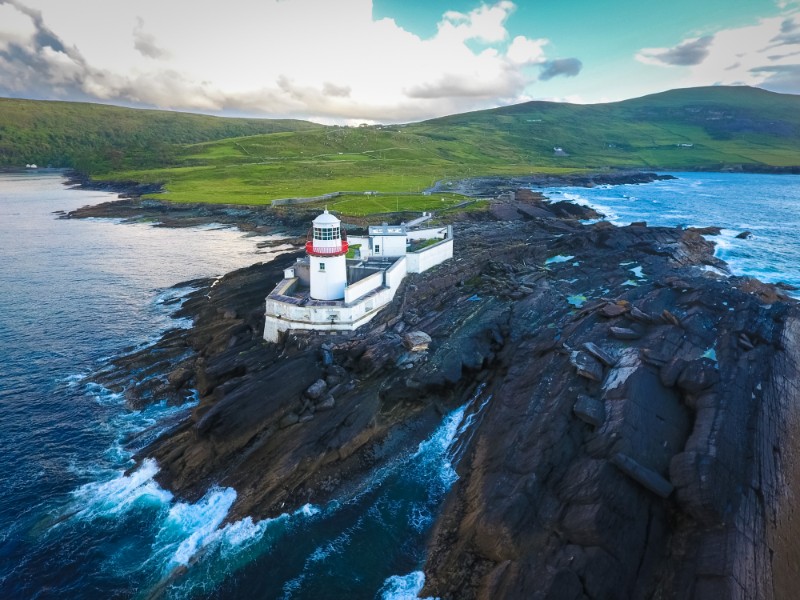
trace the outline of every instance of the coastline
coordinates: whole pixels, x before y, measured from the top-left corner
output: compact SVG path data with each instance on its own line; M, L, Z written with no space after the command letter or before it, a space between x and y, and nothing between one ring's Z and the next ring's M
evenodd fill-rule
M460 478L445 500L428 550L426 593L445 596L495 597L574 584L576 576L593 595L602 596L610 583L630 594L663 582L680 597L703 591L722 594L734 584L752 592L770 585L766 540L771 530L765 518L782 498L780 460L763 448L792 445L786 433L769 424L781 421L798 391L768 384L786 378L784 329L798 322L798 306L779 289L744 277L719 278L702 271L703 265L725 268L698 231L641 226L580 225L581 209L559 210L562 203L544 204L536 193L520 190L516 198L496 201L488 212L457 222L457 262L409 279L395 301L372 323L352 336L292 335L276 346L261 341L263 298L296 253L233 273L191 295L178 314L195 318L192 330L168 332L155 347L115 360L101 383L125 392L131 407L166 397L177 403L196 389L201 403L184 423L143 450L136 459L155 458L163 468L158 481L180 497L196 499L212 484L226 484L241 492L228 519L275 517L285 506L325 502L359 486L382 463L420 443L450 409L464 404L482 384L493 399L468 440L458 470ZM414 353L403 347L404 333L423 330L433 338L430 350ZM307 390L321 379L335 404L324 409ZM674 487L665 498L648 488L663 481ZM757 475L759 493L740 498L738 488L751 489ZM139 372L143 383L126 386L130 372ZM269 227L294 228L273 215ZM633 521L620 527L620 505ZM551 256L570 256L570 260L546 264ZM647 478L619 454L651 473ZM708 570L720 551L728 558ZM645 278L632 274L631 263L640 266Z

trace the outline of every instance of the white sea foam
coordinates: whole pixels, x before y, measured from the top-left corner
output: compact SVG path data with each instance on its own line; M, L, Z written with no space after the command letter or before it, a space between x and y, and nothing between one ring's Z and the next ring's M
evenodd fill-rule
M138 469L129 475L125 475L123 471L118 471L115 477L104 481L87 483L73 492L74 505L80 508L74 513L77 518L88 520L99 518L114 518L135 506L148 504L163 505L171 501L173 495L159 486L153 479L160 469L154 459L146 459Z
M423 571L416 571L403 576L395 575L387 578L379 592L381 600L415 600L419 598L419 594L423 589L425 581L425 577Z
M80 373L76 374L73 374L66 377L61 380L66 383L70 387L75 387L85 379L89 375L86 373Z
M219 527L227 515L237 496L236 491L232 488L212 488L195 504L180 502L171 507L167 516L157 537L156 544L171 547L177 545L167 565L170 570L178 565L187 565L198 551L219 538Z
M124 397L122 393L113 392L107 388L97 383L91 382L86 384L85 389L86 393L92 397L98 404L107 405L116 405L120 404L124 401Z

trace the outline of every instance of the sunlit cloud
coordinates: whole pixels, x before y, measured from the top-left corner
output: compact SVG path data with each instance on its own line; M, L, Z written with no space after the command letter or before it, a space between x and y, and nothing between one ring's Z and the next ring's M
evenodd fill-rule
M580 60L547 57L548 40L508 35L507 20L517 7L507 0L482 5L470 12L444 12L433 36L425 39L402 28L392 19L373 19L371 0L253 2L249 0L229 0L222 11L219 3L200 0L193 4L189 20L184 4L154 0L110 3L105 0L0 0L0 94L79 100L96 100L173 109L308 118L329 121L345 120L406 121L513 102L525 97L526 89L537 80L531 65L545 65L543 74L573 76L580 72ZM81 14L91 14L93 19L82 19Z

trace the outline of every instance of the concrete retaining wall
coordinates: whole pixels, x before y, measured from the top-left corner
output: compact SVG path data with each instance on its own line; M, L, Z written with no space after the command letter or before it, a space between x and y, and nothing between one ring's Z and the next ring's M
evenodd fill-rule
M395 290L395 292L408 272L407 267L407 257L400 257L390 268L385 271L384 285L388 288Z
M442 241L417 252L408 253L406 256L407 262L407 269L409 273L421 273L453 257L453 238Z
M384 284L383 272L378 271L346 287L344 294L344 300L345 304L351 304L359 298L380 287Z

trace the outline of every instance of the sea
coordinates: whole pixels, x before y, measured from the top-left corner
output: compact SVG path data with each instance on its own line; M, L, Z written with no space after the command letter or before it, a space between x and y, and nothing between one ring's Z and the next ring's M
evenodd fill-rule
M728 262L732 274L752 276L769 283L781 282L800 288L800 175L747 174L739 173L676 173L664 173L676 177L645 184L605 185L588 188L564 187L535 188L553 201L564 200L594 208L604 215L604 219L619 226L642 220L653 226L714 227L723 228L720 235L706 237L716 244L715 256ZM746 240L736 237L749 232Z
M193 286L180 283L221 274L274 256L256 245L263 239L220 225L179 229L108 219L60 219L56 213L115 198L112 194L67 188L60 173L0 173L0 486L0 599L188 598L416 599L424 584L425 546L444 497L456 480L459 451L490 399L481 388L468 403L445 416L437 429L417 447L378 468L361 488L326 504L293 507L275 519L227 521L226 516L237 495L234 489L214 486L195 504L178 500L154 480L160 466L150 459L136 466L130 458L136 449L170 428L190 411L197 400L176 407L157 404L139 412L127 409L123 396L101 387L92 377L117 355L152 344L167 329L192 325L171 315ZM549 197L594 205L616 224L644 220L656 225L721 225L717 254L730 262L732 272L800 285L800 176L675 173L677 179L640 185L544 189ZM734 237L744 229L753 233L749 240Z

